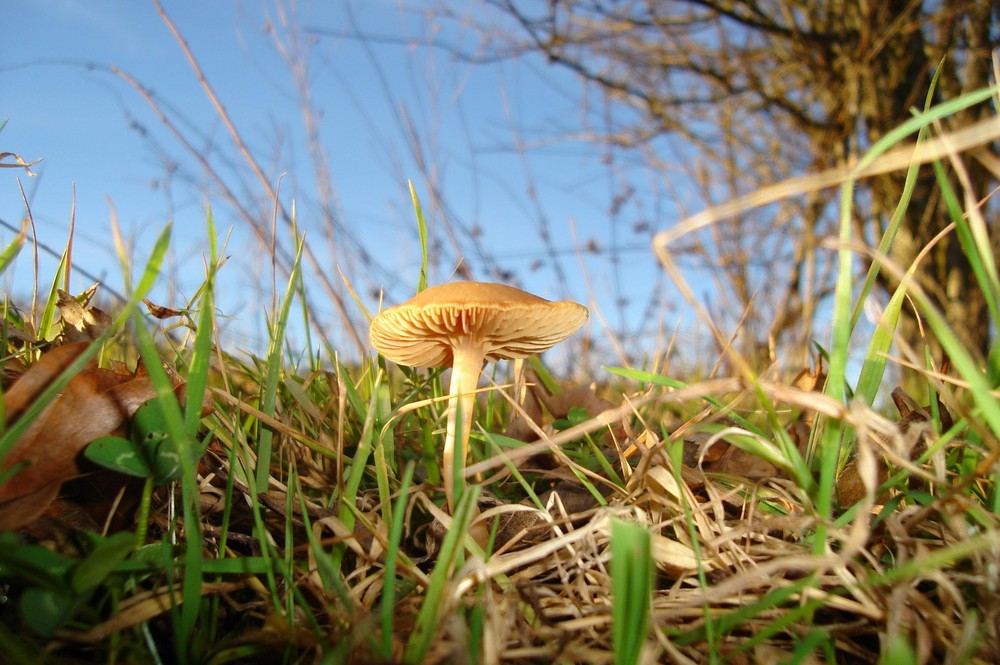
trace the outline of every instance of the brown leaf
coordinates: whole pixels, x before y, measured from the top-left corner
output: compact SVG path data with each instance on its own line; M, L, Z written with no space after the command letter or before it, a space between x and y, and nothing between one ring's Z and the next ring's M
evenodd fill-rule
M31 492L0 504L0 531L13 530L32 522L42 516L58 495L62 482L55 481L44 485Z
M903 437L910 439L908 457L913 461L925 452L935 430L928 426L933 420L931 405L921 406L901 388L897 387L891 392L891 397L901 417L898 423L899 430ZM836 481L838 500L842 507L847 507L859 501L864 497L865 487L861 475L857 458L852 458L845 466ZM889 478L889 468L884 458L880 455L875 456L875 480L879 486ZM942 429L950 429L954 423L953 417L943 404L937 403L938 415ZM878 503L884 502L888 496L883 494L875 498ZM909 482L913 483L918 481L911 477Z
M933 422L933 412L930 404L923 406L918 405L915 400L900 387L896 387L891 393L891 397L901 417L900 424L901 431L905 434L916 424ZM954 425L954 418L939 400L936 404L942 430L946 431Z
M552 415L556 418L565 418L573 408L582 408L587 412L588 416L592 417L615 406L606 400L597 396L593 385L580 385L568 388L556 394L551 394L543 389L538 389L538 397Z
M566 418L572 408L582 408L592 417L615 406L611 403L597 396L594 386L588 385L573 386L554 394L547 391L534 370L528 369L525 373L528 389L522 406L527 416L540 428L544 426L544 420L541 405L556 419ZM511 425L507 432L508 436L528 441L537 439L533 429L524 422L524 416L519 416Z
M143 299L143 303L147 306L149 312L153 317L161 320L169 318L183 316L184 312L180 310L157 305L147 299Z
M817 352L814 368L804 368L800 370L792 380L791 385L805 391L821 391L826 381L827 375L823 365L822 356Z
M866 490L857 458L852 458L844 467L836 479L836 494L839 505L846 508L860 501L864 498ZM888 468L885 462L881 457L876 457L875 480L878 486L885 482L888 477ZM886 497L882 495L875 500L882 503Z
M704 469L711 472L737 476L750 480L754 480L778 477L784 477L784 472L769 462L762 458L733 445L727 443L728 447L716 461L704 464Z
M61 290L58 291L58 305L63 323L63 334L66 341L71 343L75 342L92 341L105 332L111 326L111 319L104 311L88 305L96 289L96 285L77 298Z
M692 468L702 467L707 470L712 470L709 465L718 462L725 454L732 445L723 440L716 440L708 449L704 448L713 435L707 432L700 432L696 431L683 436L682 465Z
M61 484L79 473L76 458L79 452L94 439L121 432L129 419L142 404L156 395L148 376L134 379L130 376L100 369L91 362L77 375L71 379L64 389L27 428L2 461L2 470L6 471L18 465L25 465L0 487L0 523L11 529L30 522L40 514L56 495L54 491L45 491L44 496L27 504L19 499L35 495L52 486L57 490ZM83 352L87 345L82 342L54 348L46 353L18 379L4 397L6 412L11 421L17 418L59 374Z
M87 345L83 343L75 343L55 347L45 352L38 361L25 371L4 395L5 413L9 422L13 421L49 384L53 380L86 349Z

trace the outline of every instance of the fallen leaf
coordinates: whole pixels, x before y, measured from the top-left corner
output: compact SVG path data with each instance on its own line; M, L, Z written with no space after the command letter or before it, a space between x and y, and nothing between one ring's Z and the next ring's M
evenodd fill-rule
M758 480L777 477L785 477L785 473L777 467L761 457L724 441L719 441L713 447L724 445L724 452L712 462L703 464L704 471L736 476L751 480Z
M62 483L61 481L53 481L33 491L0 504L0 531L13 530L30 523L42 516L57 497Z
M827 378L823 363L822 355L817 353L813 368L802 368L792 380L791 385L805 391L822 391Z
M703 470L757 480L778 477L783 478L788 476L786 472L759 456L723 441L717 441L701 459ZM808 410L801 413L785 427L785 431L794 443L799 452L804 458L807 454L808 444L815 419L816 413ZM791 386L804 391L822 391L827 377L821 356L817 354L813 367L800 370L791 381Z
M24 464L0 489L0 502L32 492L47 483L68 479L77 473L76 454L93 439L110 434L122 425L127 415L127 405L109 390L102 396L100 380L108 381L95 366L91 365L70 380L60 395L49 404L16 442L3 461L3 470ZM65 368L64 358L71 363L85 347L82 343L71 348L61 347L45 355L13 385L7 396L8 413L18 413ZM151 385L146 381L146 400L153 396ZM18 390L23 382L30 382L32 390Z
M901 388L899 386L891 392L891 397L901 417L898 423L899 431L908 444L908 452L906 456L911 460L915 460L926 452L930 440L937 432L930 426L934 420L931 405L921 406ZM835 482L839 504L843 507L847 507L861 500L866 493L858 458L852 458L845 466ZM875 459L875 467L872 482L879 487L889 478L889 468L884 458L879 454ZM939 402L936 406L942 430L946 431L954 425L954 419L950 412ZM885 501L887 496L883 494L875 498L880 503ZM912 477L909 482L919 482Z
M0 488L0 529L17 528L36 519L55 497L61 484L80 473L76 457L84 447L97 438L124 433L130 418L141 405L156 396L150 378L112 372L89 363L37 417L14 444L0 464L2 472L20 467ZM87 343L74 343L53 348L42 355L11 387L3 397L8 422L14 422L54 379L87 348Z
M553 420L567 419L573 410L580 409L589 417L593 417L609 409L614 408L613 404L598 396L593 385L580 385L567 388L557 393L548 393L536 373L529 369L525 373L528 388L522 407L523 413L519 412L504 434L508 437L527 442L538 440L535 428L544 429L546 422L542 406ZM623 428L619 425L613 429L606 430L603 437L608 456L613 458L614 442L626 440ZM529 458L528 465L551 469L559 466L550 453L542 453Z
M31 404L50 383L85 350L87 344L77 343L55 347L45 352L38 361L31 365L6 392L4 396L5 413L8 422L13 422L27 406Z

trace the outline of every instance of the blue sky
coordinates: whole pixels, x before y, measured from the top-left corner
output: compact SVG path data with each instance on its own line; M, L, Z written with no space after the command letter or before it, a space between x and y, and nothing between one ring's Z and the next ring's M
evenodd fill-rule
M461 255L476 279L497 279L499 270L525 288L551 299L570 298L596 307L592 335L604 339L603 321L618 333L655 333L661 322L672 331L674 304L647 243L653 231L682 215L628 156L615 155L610 169L605 155L582 142L556 138L589 131L602 110L581 102L581 86L567 75L532 58L486 65L466 63L427 41L476 47L473 34L393 2L301 3L295 21L309 50L309 87L326 156L339 235L335 247L325 241L303 119L290 72L275 47L275 34L286 38L277 4L216 0L209 2L167 2L165 6L272 185L280 180L282 205L295 201L299 220L321 269L338 289L341 269L371 309L377 306L375 290L384 286L387 303L397 303L412 293L419 269L419 250L406 181L412 178L435 236L441 243L430 281L447 281ZM219 308L235 347L260 351L264 338L262 313L270 301L269 255L236 215L194 157L185 150L136 91L108 69L116 65L143 85L248 206L266 209L261 187L253 182L181 50L150 1L56 0L38 3L6 3L0 13L5 26L0 73L0 118L6 118L0 148L40 162L35 179L10 169L0 170L0 219L16 225L24 214L16 179L25 187L40 241L59 250L65 245L74 185L76 194L75 262L114 289L121 289L121 272L109 238L112 205L141 265L149 244L169 220L175 225L171 263L153 299L163 305L182 306L201 282L206 240L205 209L211 204L220 233L231 231L227 264L220 275ZM308 284L314 315L335 346L350 347L337 313L311 276ZM30 251L3 277L8 292L23 299L33 283ZM43 259L39 278L46 289L56 263ZM459 231L453 246L441 220L447 217ZM631 191L627 204L614 212L612 200ZM73 287L80 292L91 281L77 274ZM436 208L430 186L437 187L445 206ZM542 219L551 241L547 249L542 240ZM279 243L290 248L288 234L279 230Z

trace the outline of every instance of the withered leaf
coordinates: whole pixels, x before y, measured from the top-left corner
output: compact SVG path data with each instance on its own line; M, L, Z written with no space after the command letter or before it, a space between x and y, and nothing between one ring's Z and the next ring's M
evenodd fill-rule
M57 497L62 484L59 480L44 485L27 494L22 495L0 504L0 531L13 530L30 523L42 516Z
M821 391L826 381L827 375L826 371L823 366L823 360L821 355L817 353L813 368L808 367L800 369L792 380L791 385L805 391Z
M169 318L183 316L184 312L180 310L154 304L149 299L143 299L143 303L147 306L149 312L153 317L161 320Z
M65 386L64 390L42 412L15 443L0 464L3 471L21 466L0 488L0 528L16 528L35 519L55 496L56 492L51 490L79 473L76 458L81 449L94 439L121 431L140 405L154 397L155 391L148 377L138 378L101 369L91 362ZM57 347L43 354L11 387L3 397L9 423L13 422L67 366L75 360L87 346L84 342ZM48 500L29 501L30 511L21 499L36 494Z
M588 416L592 417L615 406L606 400L597 396L593 385L580 385L567 388L558 393L549 393L533 370L527 369L525 375L528 387L522 407L525 414L517 416L506 432L507 436L524 440L532 440L537 438L532 427L525 422L525 415L540 428L545 424L541 406L545 408L554 419L565 419L572 410L578 408L584 410Z
M111 319L104 311L89 305L96 284L79 297L75 297L61 290L58 291L58 305L64 326L63 334L66 341L71 343L85 341L92 341L105 332L111 326Z
M901 388L897 387L891 392L891 398L901 417L898 423L900 433L905 437L910 436L912 443L908 455L911 460L915 460L925 452L933 434L933 430L929 425L934 422L932 405L921 406ZM864 498L866 489L859 468L859 459L852 458L837 477L836 487L839 504L843 507L850 506ZM880 487L889 478L889 468L885 459L880 455L875 456L875 480ZM937 410L941 428L946 431L954 425L954 418L943 404L937 403ZM886 500L886 495L876 496L876 502L880 503Z
M704 464L703 468L709 472L731 475L753 480L785 476L784 472L766 460L760 457L727 442L719 442L713 448L722 444L724 452L713 461Z

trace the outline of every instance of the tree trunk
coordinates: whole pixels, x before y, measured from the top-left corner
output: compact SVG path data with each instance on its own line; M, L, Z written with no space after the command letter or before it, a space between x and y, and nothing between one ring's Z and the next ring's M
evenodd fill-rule
M888 63L879 58L873 60L862 117L872 143L906 120L899 113L905 109L923 106L923 98L934 73L931 68L943 63L934 100L951 99L989 84L991 59L989 33L991 28L991 2L973 6L953 1L946 3L935 22L937 42L927 42L924 31L916 30L890 47ZM956 234L954 229L941 238L919 265L918 280L967 348L985 358L991 343L986 301ZM928 165L921 168L906 216L892 247L891 257L899 266L908 267L951 221L932 168ZM883 230L901 198L905 174L897 173L874 180L872 188L873 213ZM968 173L972 199L987 195L991 175L978 161L966 159L963 164ZM911 309L900 319L899 334L919 351L923 346L920 324ZM995 112L985 103L948 118L951 127L967 126ZM964 191L951 165L945 164L950 184L961 200ZM928 339L934 362L942 361L942 351L936 340ZM891 291L898 285L885 275L882 283ZM955 54L959 45L964 45L964 62Z

